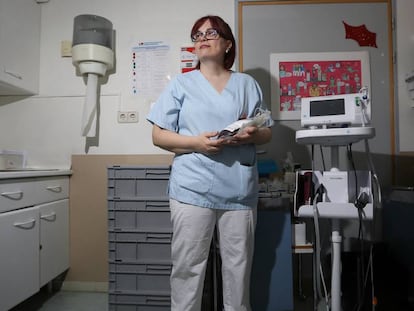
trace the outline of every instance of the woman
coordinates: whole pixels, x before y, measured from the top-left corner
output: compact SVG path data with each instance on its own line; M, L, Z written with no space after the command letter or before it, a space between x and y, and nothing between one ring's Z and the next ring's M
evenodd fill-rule
M253 117L258 108L264 109L260 87L254 79L246 74L234 72L230 70L234 62L236 47L235 40L229 25L217 16L205 16L196 21L191 31L191 36L199 62L196 70L179 75L171 81L152 108L147 118L153 125L152 137L154 145L175 153L169 184L171 218L173 225L171 290L171 311L197 311L201 309L202 292L209 249L215 227L217 231L222 261L223 301L225 310L250 310L249 293L250 272L252 260L258 196L258 184L255 145L267 143L271 138L271 129L267 127L248 126L234 136L223 138L218 137L219 131L237 120ZM273 120L268 120L268 125L272 124Z

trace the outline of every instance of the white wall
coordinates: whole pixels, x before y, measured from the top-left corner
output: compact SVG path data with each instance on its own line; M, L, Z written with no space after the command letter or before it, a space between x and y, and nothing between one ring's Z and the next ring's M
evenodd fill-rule
M414 10L414 0L399 0L394 2L396 3L396 41L397 63L397 77L398 115L397 113L399 128L399 152L414 152L414 141L413 137L414 129L414 100L409 97L405 80L406 74L414 70L414 20L413 16Z
M103 0L51 0L42 6L40 77L40 88L39 95L27 98L0 98L0 149L26 150L28 157L27 166L40 167L69 168L72 154L150 154L165 153L151 144L151 125L144 119L154 99L131 95L131 47L140 41L163 41L170 45L171 52L170 73L175 75L180 71L179 52L180 47L191 45L188 35L195 20L205 14L216 14L222 16L232 27L234 23L234 0L211 0L207 1L185 0L166 1L162 0L123 0L119 1ZM116 34L116 70L101 88L99 135L97 139L85 138L80 135L82 110L84 101L85 87L84 80L78 76L70 58L61 58L60 53L60 44L62 40L72 40L73 18L80 14L96 14L109 19L113 24ZM139 113L139 123L118 124L117 119L117 110L133 110Z
M151 145L151 127L145 119L151 103L155 99L131 95L131 47L139 41L162 40L171 45L171 74L179 73L179 47L191 44L188 33L193 23L198 17L208 14L220 14L234 29L235 17L235 0L211 0L207 1L187 0L166 1L162 0L122 0L118 1L102 0L51 0L47 3L41 4L42 8L40 89L39 95L27 98L0 98L0 149L26 150L28 155L28 166L70 168L71 154L152 154L165 152ZM77 75L70 58L60 58L60 44L62 40L72 40L73 18L79 14L98 14L111 20L116 31L116 71L108 77L108 81L101 90L99 138L95 139L86 139L80 135L82 109L84 101L85 85L83 79ZM411 136L414 130L414 109L409 107L412 102L408 97L405 87L404 76L408 69L414 69L414 48L413 39L414 20L410 15L414 10L414 0L397 0L398 56L398 101L399 137L400 151L414 151L414 141ZM135 124L117 124L117 110L136 110L139 114L139 122ZM275 144L270 149L273 153L281 149L277 144L277 135L284 135L279 126L274 128ZM282 152L276 157L282 159L286 154Z

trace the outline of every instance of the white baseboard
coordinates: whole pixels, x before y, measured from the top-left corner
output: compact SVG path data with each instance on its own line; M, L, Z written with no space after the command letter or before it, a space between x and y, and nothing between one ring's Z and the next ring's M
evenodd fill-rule
M64 281L62 285L62 290L73 291L80 291L99 292L108 292L108 283L106 282L80 282L68 281Z

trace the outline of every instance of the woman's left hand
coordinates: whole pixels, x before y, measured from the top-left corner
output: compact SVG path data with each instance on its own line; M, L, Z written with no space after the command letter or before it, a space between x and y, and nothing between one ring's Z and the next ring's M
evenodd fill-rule
M255 126L250 126L245 128L240 132L230 138L226 140L225 144L232 145L240 145L254 143L255 139L254 139L259 130L259 128Z
M254 144L259 145L267 143L271 140L272 134L271 129L267 127L263 127L259 128L255 126L250 126L245 128L241 131L232 137L224 141L223 144L226 145L234 146L248 144Z

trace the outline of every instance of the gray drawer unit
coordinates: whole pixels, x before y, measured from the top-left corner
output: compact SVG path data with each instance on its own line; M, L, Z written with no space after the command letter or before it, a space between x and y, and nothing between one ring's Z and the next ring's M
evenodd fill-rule
M108 227L109 249L109 311L165 311L170 310L170 284L169 280L172 266L171 255L172 226L170 219L169 201L167 192L170 170L170 166L113 166L108 169Z
M112 198L145 197L167 197L167 190L170 172L170 167L141 167L115 166L108 169L108 197Z
M108 200L108 221L109 231L113 230L138 229L142 231L150 230L154 230L154 228L165 231L172 232L172 227L170 219L169 203L168 199L163 199L161 198L157 200L133 199L126 200L118 199Z
M109 289L111 292L116 291L143 292L152 291L170 293L170 284L169 280L172 266L167 264L164 265L160 264L126 264L121 263L110 265L110 270Z
M120 232L109 232L109 259L113 261L121 262L125 261L129 262L134 261L138 262L141 261L151 261L149 260L158 261L171 261L171 243L172 233L152 233Z
M163 274L168 273L166 274L171 274L172 264L170 263L164 263L158 262L160 263L152 262L125 262L121 263L110 263L109 267L109 271L113 273L144 273Z
M121 291L109 293L109 311L170 311L171 309L170 295L164 295L156 293L152 293L132 294L127 292Z

